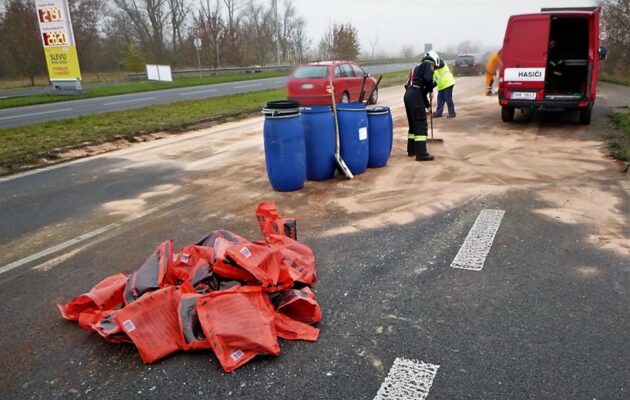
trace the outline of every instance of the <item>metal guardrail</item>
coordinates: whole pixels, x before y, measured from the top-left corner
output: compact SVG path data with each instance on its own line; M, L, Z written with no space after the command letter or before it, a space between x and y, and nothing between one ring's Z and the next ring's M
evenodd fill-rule
M173 70L172 73L173 77L194 76L202 75L203 76L208 76L243 73L257 73L265 71L288 71L293 69L294 65L281 65L279 66L258 66L238 67L210 68ZM385 64L395 64L415 61L408 59L379 59L375 60L357 60L358 65L367 66ZM140 80L148 78L146 72L140 73L132 73L127 75L129 80Z

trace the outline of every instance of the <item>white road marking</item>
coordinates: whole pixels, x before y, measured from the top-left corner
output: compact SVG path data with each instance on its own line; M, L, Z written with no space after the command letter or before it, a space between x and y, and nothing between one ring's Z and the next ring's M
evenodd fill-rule
M63 112L70 111L73 109L71 108L66 108L64 109L54 110L38 112L39 113L34 113L18 115L4 117L0 117L0 120L14 119L21 118L29 117L47 114L55 113L59 113Z
M200 94L216 92L218 90L216 89L207 89L205 90L201 90L189 92L181 93L180 92L179 96L187 96Z
M236 89L240 89L256 87L262 86L261 82L256 84L252 84L237 86L233 87Z
M392 367L388 375L382 384L374 400L424 400L428 395L434 379L440 366L403 358L396 358Z
M74 238L11 263L0 268L0 274L7 272L26 264L41 258L65 249L119 227L127 223L129 223L188 199L192 195L184 195L162 203L158 206L132 214L118 222L110 224L95 230L85 233Z
M116 101L107 103L104 103L105 106L115 105L131 103L135 102L139 102L148 100L152 100L156 98L157 97L147 97L143 98L135 99Z
M490 250L504 215L505 210L482 210L470 231L458 253L452 262L450 267L454 268L478 271L482 270L487 256Z

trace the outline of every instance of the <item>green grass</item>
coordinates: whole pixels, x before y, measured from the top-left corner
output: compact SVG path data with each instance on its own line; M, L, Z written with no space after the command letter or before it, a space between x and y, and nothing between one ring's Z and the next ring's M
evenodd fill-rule
M142 81L111 84L89 88L83 94L75 96L46 94L11 98L5 99L0 99L0 109L41 104L108 96L152 91L213 84L286 76L288 75L288 71L272 71L253 74L243 74L221 75L209 77L192 77L178 78L171 82Z
M625 77L608 73L601 72L600 76L600 80L603 81L607 82L621 85L630 86L630 77Z
M613 158L614 157L620 160L630 162L630 112L624 112L613 115L613 120L620 132L620 134L618 138L612 142L611 146Z
M285 89L277 89L215 98L197 101L185 101L164 105L153 106L136 110L96 115L61 121L57 121L0 130L0 167L12 170L37 161L39 153L62 147L77 145L86 142L104 142L122 136L130 137L150 132L169 130L181 130L199 121L218 116L252 112L260 108L271 99L286 98Z

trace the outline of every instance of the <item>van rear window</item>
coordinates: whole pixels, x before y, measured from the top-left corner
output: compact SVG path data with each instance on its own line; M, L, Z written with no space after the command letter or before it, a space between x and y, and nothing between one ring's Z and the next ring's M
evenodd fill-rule
M296 69L293 75L296 78L302 79L305 78L327 78L328 66L301 66Z

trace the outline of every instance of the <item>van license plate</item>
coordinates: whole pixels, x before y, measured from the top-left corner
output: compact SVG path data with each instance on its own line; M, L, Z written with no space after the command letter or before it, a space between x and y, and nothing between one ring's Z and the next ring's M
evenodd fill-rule
M511 99L516 100L535 100L536 98L536 92L512 92Z

